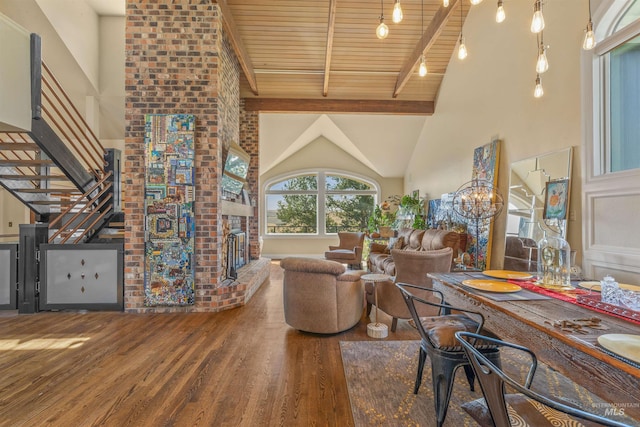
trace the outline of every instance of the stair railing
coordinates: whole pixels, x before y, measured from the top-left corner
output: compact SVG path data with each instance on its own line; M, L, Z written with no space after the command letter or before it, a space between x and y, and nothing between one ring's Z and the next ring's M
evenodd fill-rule
M42 66L42 79L43 85L42 94L47 103L43 102L42 109L47 115L50 122L59 130L78 158L82 159L88 169L97 179L104 174L105 166L104 158L105 150L101 143L72 102L58 81L43 61Z

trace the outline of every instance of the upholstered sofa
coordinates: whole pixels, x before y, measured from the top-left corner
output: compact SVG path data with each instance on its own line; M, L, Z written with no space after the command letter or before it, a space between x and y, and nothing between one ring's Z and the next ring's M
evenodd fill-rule
M321 259L297 257L289 257L281 260L280 265L284 269L283 288L284 315L286 323L296 329L301 331L327 334L336 333L349 329L357 324L362 316L364 307L363 286L360 278L366 272L362 270L347 270L344 265L339 262Z
M435 229L421 230L409 228L405 228L398 231L397 237L390 239L388 245L373 242L370 248L370 252L367 261L368 270L372 273L380 273L392 276L396 276L396 269L395 262L391 254L391 250L398 249L404 251L426 251L442 249L448 247L453 250L454 259L457 255L460 239L458 232Z
M535 240L528 238L513 236L507 236L505 243L504 269L509 270L532 272L537 270L537 244Z

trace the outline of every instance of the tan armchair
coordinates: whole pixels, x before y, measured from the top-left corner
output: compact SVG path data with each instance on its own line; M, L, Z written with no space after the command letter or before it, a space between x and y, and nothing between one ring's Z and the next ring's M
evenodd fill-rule
M366 272L346 270L345 266L337 262L320 259L293 257L282 259L279 265L284 269L283 290L284 313L286 323L294 328L302 331L327 334L336 333L349 329L358 323L362 316L364 306L363 295L363 287L360 277Z
M360 232L338 232L339 242L338 246L329 246L329 251L325 252L325 259L335 261L343 264L347 264L349 268L357 270L361 269L363 247L365 234Z
M395 263L396 272L395 283L406 283L430 289L432 288L432 280L427 277L427 273L440 272L450 272L453 251L450 247L442 249L426 251L412 251L392 249L391 254ZM392 317L391 331L395 331L398 319L411 319L411 314L400 291L393 281L377 282L378 308ZM365 288L368 314L371 309L371 305L375 304L372 284L366 283ZM427 291L421 292L417 290L411 292L416 296L430 301L434 298L432 293ZM420 316L432 316L437 315L437 309L432 312L420 312Z

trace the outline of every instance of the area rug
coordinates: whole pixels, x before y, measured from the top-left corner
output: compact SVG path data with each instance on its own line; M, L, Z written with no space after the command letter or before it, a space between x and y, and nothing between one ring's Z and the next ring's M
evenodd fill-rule
M413 392L419 347L419 341L341 341L340 345L352 412L355 426L435 426L435 415L429 361L425 365L423 381L417 396ZM596 396L545 365L540 363L534 380L533 389L544 390L545 394L564 398L592 412L598 412L597 408L603 408L607 405ZM482 393L476 381L476 392L470 392L463 370L459 369L457 373L454 387L444 426L456 427L477 425L460 406L465 403L482 397ZM524 359L507 349L503 349L501 358L504 370L511 375L525 375L528 368Z

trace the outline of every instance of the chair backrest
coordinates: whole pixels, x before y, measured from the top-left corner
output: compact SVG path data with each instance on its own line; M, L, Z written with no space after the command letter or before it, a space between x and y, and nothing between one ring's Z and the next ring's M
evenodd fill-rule
M505 384L507 384L518 392L551 408L577 418L601 424L605 426L622 427L627 425L561 403L539 394L530 389L537 366L537 359L534 353L526 347L477 334L468 332L456 332L455 336L462 346L480 384L488 410L496 427L511 427L505 399ZM476 348L482 342L500 347L508 347L529 355L531 359L528 373L523 384L511 378L492 362Z
M340 248L348 249L352 250L356 247L362 248L364 241L365 234L361 232L338 232L339 244Z
M427 273L444 272L449 272L450 270L453 253L452 249L447 247L439 250L423 251L411 251L396 249L391 249L391 254L395 264L396 272L396 282L408 283L419 286L432 288L432 280L427 277Z

